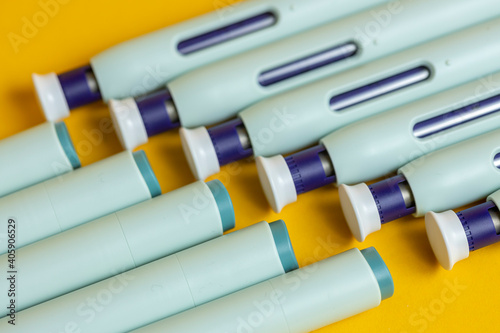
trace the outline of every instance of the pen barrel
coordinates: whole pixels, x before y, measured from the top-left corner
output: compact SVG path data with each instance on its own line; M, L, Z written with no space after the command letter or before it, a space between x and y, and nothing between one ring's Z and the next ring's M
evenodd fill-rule
M176 332L197 333L242 332L265 333L285 332L290 333L304 333L312 331L375 307L381 303L381 290L373 271L361 252L357 249L353 249L312 265L256 285L201 306L134 331L134 333Z
M398 172L404 176L410 185L416 205L416 216L421 216L430 211L443 211L462 206L485 197L500 187L500 170L495 165L495 156L500 150L500 129L428 154L417 159L400 168Z
M80 167L80 163L64 123L45 123L19 133L0 141L0 155L3 161L0 165L0 197L41 182L58 176Z
M167 85L174 99L182 126L189 128L213 124L234 116L243 109L262 100L329 76L333 75L416 45L420 44L495 17L500 13L500 4L492 0L481 0L481 4L463 0L456 1L446 0L432 1L399 1L399 5L385 4L375 8L323 26L255 50L204 67L186 74L172 81ZM286 68L291 69L303 69L290 77L274 84L268 85L261 84L259 78L270 72L287 72ZM319 104L319 111L306 111L302 108L301 113L316 120L314 113L318 112L325 117L323 113L332 94L327 100L321 98L305 110L314 109ZM380 29L376 36L367 35L363 28L378 24L377 15L384 15L390 23ZM463 19L442 25L442 20L449 12L450 5L454 8L454 14ZM285 103L273 108L266 108L265 113L272 116L275 110L281 111L293 103ZM314 141L329 133L323 131ZM414 20L418 16L426 17L426 20ZM267 122L263 124L267 129L271 125ZM338 86L334 84L327 87L331 89ZM319 131L326 125L319 126Z
M441 131L431 136L420 138L416 135L415 126L435 117L442 116L466 106L468 107L500 94L500 86L493 82L500 82L500 71L480 79L398 108L386 112L377 116L363 120L332 133L325 137L321 141L327 150L335 168L338 184L354 184L369 181L383 176L395 171L400 167L426 154L499 128L500 118L500 111ZM467 117L463 111L460 118L465 121Z
M347 4L337 0L314 0L306 3L298 0L276 0L271 2L264 0L252 0L230 5L226 8L218 8L213 12L163 29L118 45L98 55L90 61L104 100L114 99L142 95L147 92L156 90L172 79L186 72L206 64L229 57L328 22L383 3L387 0L362 0ZM268 15L262 21L255 22L258 18ZM186 53L186 44L191 51Z
M219 192L212 191L214 181L209 185L202 182L197 182L182 188L128 208L24 247L16 251L16 259L19 263L19 272L16 288L21 291L16 299L16 310L19 311L142 265L222 235L224 231L234 227L234 214L229 197L220 183L215 189ZM4 254L0 259L2 263L8 263L8 255ZM3 276L7 276L7 266L2 264ZM7 316L7 309L1 309L0 316ZM2 278L0 285L7 282ZM7 299L3 304L9 304ZM7 294L1 296L7 298Z
M486 22L371 63L311 84L305 87L270 98L247 109L239 114L249 135L256 156L270 156L294 151L314 143L330 133L350 124L457 86L499 70L500 46L495 42L500 31L500 20L495 19ZM335 97L373 84L425 65L430 71L430 77L419 82L349 107L340 111L332 110L329 102ZM350 146L352 150L358 148Z
M17 315L24 319L16 324L17 332L32 332L42 328L48 332L64 330L67 325L72 325L82 332L124 332L137 328L212 300L254 284L285 273L275 237L270 224L262 222L253 226L240 230L116 276L28 309ZM0 328L8 327L7 318L0 319Z
M143 152L124 152L89 166L27 188L0 199L0 230L7 230L7 221L12 218L17 222L16 247L18 248L61 232L148 199L159 194L159 186ZM7 249L5 244L0 244L1 253L5 253Z

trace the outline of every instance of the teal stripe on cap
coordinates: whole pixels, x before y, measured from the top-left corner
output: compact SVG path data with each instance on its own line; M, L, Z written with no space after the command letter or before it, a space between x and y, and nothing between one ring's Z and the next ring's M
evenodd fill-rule
M225 186L218 180L213 180L206 183L210 190L216 202L219 211L224 232L235 228L235 214L233 204L230 196Z
M284 269L285 273L298 269L299 267L292 245L286 225L283 220L279 220L269 224L271 229L272 234L276 245L282 265Z
M79 158L77 154L70 136L66 126L64 122L59 122L54 125L58 138L63 149L67 157L71 164L73 169L77 169L81 167L81 163Z
M393 280L388 268L383 260L377 251L374 247L370 247L361 251L366 260L371 268L377 280L381 292L382 300L389 298L394 295L394 285Z
M135 161L148 187L151 194L152 198L159 196L162 193L160 185L157 179L153 170L152 169L148 159L144 151L140 150L141 151L134 152L133 155Z

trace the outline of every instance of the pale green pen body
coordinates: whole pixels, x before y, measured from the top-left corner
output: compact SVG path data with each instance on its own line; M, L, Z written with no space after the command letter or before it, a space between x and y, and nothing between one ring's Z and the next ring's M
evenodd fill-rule
M500 111L422 138L417 137L414 131L415 125L427 120L479 102L500 94L500 86L494 82L500 82L500 71L461 86L413 103L392 110L371 118L358 122L332 133L321 140L326 149L335 168L337 184L354 184L372 180L393 172L403 165L421 156L499 128L500 128ZM416 169L418 164L414 163Z
M7 230L8 219L16 220L16 249L21 247L93 220L161 194L161 189L143 151L134 153L126 151L96 163L27 188L4 197L0 199L0 230ZM7 238L0 242L0 253L7 253Z
M92 58L91 63L104 101L138 95L158 89L170 80L193 69L255 48L294 34L387 2L387 0L359 0L355 1L329 0L272 0L250 0L234 4L224 3L228 7L218 8L213 12L160 30L120 44ZM184 55L179 52L177 47L180 42L267 12L273 13L278 18L274 25L256 32L200 50L192 54ZM148 73L157 73L156 77L148 77Z
M17 281L16 310L19 311L153 261L220 236L226 231L234 227L234 211L229 196L221 183L217 181L213 181L208 184L197 182L155 198L26 246L16 251L15 259L19 266ZM5 277L10 269L5 265L1 265L0 274ZM1 290L8 290L7 279L0 279ZM10 304L6 292L0 296L3 304ZM0 255L0 262L8 263L8 254ZM8 309L4 307L0 309L0 317L7 315Z
M338 129L355 122L460 85L500 70L500 44L497 39L500 34L500 19L497 18L402 52L390 56L289 92L266 100L247 109L239 114L250 139L255 156L270 156L292 152L318 142L321 138ZM424 81L339 111L331 110L330 101L333 97L415 68L426 65L431 71L431 77ZM272 125L277 122L279 126L272 133L272 139L262 135L264 129L273 129ZM500 1L494 7L500 7ZM280 118L279 113L286 114Z
M385 299L393 296L394 286L389 271L374 249L361 250L353 249L279 277L267 281L156 323L134 331L134 333L241 333L245 332L260 333L307 333L376 307Z
M14 192L41 182L64 174L80 167L80 162L72 143L64 123L45 123L24 131L0 141L0 155L2 159L0 166L0 197L7 195Z
M481 0L477 1L463 0L403 0L397 2L396 10L391 13L388 8L395 8L387 3L375 8L274 43L195 70L169 82L167 86L173 97L181 125L187 128L210 125L235 116L241 111L257 102L313 82L345 71L428 41L494 18L500 15L500 3L495 0ZM321 133L313 142L332 131L325 128L334 121L336 117L327 115L332 113L328 108L328 101L333 95L324 96L314 93L299 101L297 106L288 101L286 97L281 97L274 103L265 103L260 106L265 117L256 120L249 129L253 137L260 128L270 127L268 118L273 116L275 110L281 111L285 110L293 115L298 112L306 124L315 123L316 132ZM356 43L360 49L354 56L268 86L262 86L259 82L259 76L263 72L350 42ZM382 12L389 16L389 24L378 22L376 14ZM373 25L379 28L374 34L363 35ZM460 19L444 20L450 13L450 8L454 9L452 14ZM328 87L330 93L335 91L337 85L334 80ZM284 141L295 142L300 135L295 134L293 138L288 138ZM248 122L247 110L241 116L244 122ZM294 127L305 126L301 120ZM397 66L383 74L390 74ZM290 92L287 97L293 96L296 92Z
M8 322L10 318L6 317L0 320L0 331L10 331L19 333L76 331L82 333L122 333L135 329L258 283L283 274L298 267L289 240L278 240L272 226L277 223L280 228L279 237L289 238L282 220L271 224L261 222L180 252L86 287L17 313L17 323L13 329ZM284 261L281 256L284 252L293 263Z
M494 164L495 157L500 151L500 130L493 131L442 149L421 157L407 164L398 170L407 180L411 188L416 207L415 216L422 216L431 211L439 212L459 207L481 199L500 188L500 170Z

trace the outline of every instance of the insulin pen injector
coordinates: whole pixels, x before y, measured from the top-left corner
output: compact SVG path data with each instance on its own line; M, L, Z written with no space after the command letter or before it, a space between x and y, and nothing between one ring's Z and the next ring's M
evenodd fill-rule
M492 14L500 8L493 0L483 0L483 5L470 6L470 2L462 0L457 1L443 0L435 1L423 0L433 6L433 14L429 15L425 5L404 0L405 10L394 16L394 22L377 37L377 44L355 33L357 28L373 21L373 12L387 11L387 2L371 11L365 11L302 33L255 50L199 68L169 81L163 91L136 100L132 98L122 101L113 101L110 105L114 121L126 149L132 149L148 141L148 137L180 125L190 129L216 124L236 116L238 112L267 99L353 68L449 34L493 18ZM442 25L442 17L453 3L456 15L464 18L447 25ZM315 104L307 105L303 101L293 102L307 108L307 114L313 117L318 115L314 108ZM154 104L158 94L168 96L152 110L147 104L149 97ZM426 23L407 24L416 16L425 14L428 19ZM149 121L156 117L161 124L154 126ZM431 73L421 71L421 77L428 78ZM413 66L420 57L415 56L411 60ZM200 137L207 137L207 133L199 133ZM416 65L414 70L423 70ZM312 8L316 5L308 2ZM329 87L336 86L338 82Z
M464 205L476 201L500 187L500 153L500 130L493 131L430 153L407 164L398 170L398 175L370 185L362 183L353 186L341 185L339 191L341 205L348 224L353 234L358 241L363 241L367 235L381 229L381 225L412 214L417 217L422 216L431 211L443 211Z
M235 216L230 196L220 181L214 180L207 183L197 182L152 199L21 248L16 251L17 260L22 263L23 274L18 276L17 285L18 290L24 290L16 298L16 310L19 311L153 261L221 236L225 232L235 227ZM7 308L0 311L0 317L6 315ZM8 255L4 254L0 259L8 260ZM5 275L8 267L2 267ZM192 213L196 204L196 214Z
M33 333L41 327L48 332L64 331L65 324L72 321L81 333L110 332L126 332L152 323L277 276L282 275L298 268L297 263L286 227L283 221L277 221L272 223L262 222L220 237L102 281L30 308L19 313L19 317L24 319L16 323L17 332ZM104 309L90 319L88 312L94 310L93 305L87 300L93 300ZM0 320L0 331L8 330L8 317Z
M447 36L430 44L421 45L415 48L372 63L366 66L310 84L287 93L269 98L241 112L239 118L210 128L200 127L193 129L182 128L180 132L184 151L191 168L197 179L203 180L220 170L220 166L249 156L269 156L286 151L293 151L320 139L315 133L322 133L326 134L363 118L413 101L450 87L450 80L446 77L453 76L458 83L476 77L469 71L460 71L460 77L447 67L436 73L432 70L441 59L443 52L452 53L457 47L463 48L463 39L472 44L477 43L477 39L489 26L485 24L463 32L464 38L458 38L458 33ZM271 110L283 108L285 104L288 114L298 120L291 121L284 126L284 130L274 133L269 144L259 144L259 139L263 128L268 128L276 116ZM265 161L270 173L286 172L284 160L277 159L267 161L257 160L263 170ZM280 210L285 205L296 200L293 193L280 194L287 198L269 200ZM327 182L334 182L332 166L323 165L328 169L312 177L328 178ZM277 182L287 190L292 187L289 175L283 175ZM461 61L457 61L457 69L474 56L471 52L463 55ZM420 54L434 65L415 65L415 59L420 58ZM319 156L324 164L328 162L327 153L320 152ZM300 159L319 160L313 156L296 156ZM407 69L394 70L395 63ZM357 86L353 86L352 81L359 82ZM296 193L304 193L298 187ZM347 92L345 87L353 87ZM311 165L311 169L320 170ZM285 184L280 184L286 178ZM392 75L386 73L392 71Z
M496 243L500 241L500 213L499 209L500 199L500 191L498 191L487 198L487 202L460 212L456 213L450 210L442 213L428 212L425 216L425 223L428 237L434 253L440 264L447 270L451 270L458 261L468 258L471 252Z
M65 124L61 122L59 123L45 123L7 138L0 141L0 156L6 161L0 164L0 197L4 196L30 186L80 168L81 164Z
M362 250L353 249L300 269L244 289L240 291L134 331L136 333L184 332L197 333L242 332L265 333L285 332L290 333L305 333L313 331L379 306L383 300L390 298L394 292L393 279L384 261L373 247ZM261 318L256 320L255 312L266 308ZM268 311L272 304L273 311Z
M180 133L184 151L193 173L197 179L203 180L220 170L220 166L251 156L265 156L267 151L257 146L271 146L270 151L280 151L287 150L283 141L298 141L295 139L285 140L281 137L270 145L258 145L258 134L263 125L272 122L268 111L271 105L277 106L286 98L293 100L292 106L287 102L288 108L296 118L309 105L315 105L311 108L322 114L325 123L332 123L332 114L336 124L347 124L357 119L348 119L354 110L346 116L339 111L365 103L378 103L377 99L386 96L391 99L386 103L402 103L400 95L404 95L405 89L428 81L431 77L431 70L425 66L419 66L398 74L373 81L373 78L367 78L365 84L338 95L332 94L332 87L348 76L334 77L260 103L240 113L240 117L208 129L204 127L189 129L181 128ZM334 169L325 148L321 145L305 152L296 154L287 158L279 157L268 159L257 158L262 182L272 206L278 213L286 204L296 201L296 195L335 182ZM292 136L292 131L305 132L303 127L295 125L280 132ZM374 70L380 78L381 66L385 73L387 65L382 64ZM325 96L331 96L329 103L324 103ZM358 80L360 71L351 74ZM289 190L296 186L296 191Z
M71 172L11 194L0 199L0 226L14 216L19 222L16 242L17 247L21 247L117 211L160 195L161 189L151 166L144 151L132 152L126 151L75 171ZM1 247L0 253L4 253L5 249Z
M47 120L54 121L67 117L71 110L100 100L104 101L142 95L160 88L170 80L201 66L227 58L335 20L385 3L385 0L365 0L353 2L342 6L329 0L316 0L301 4L294 0L277 0L270 2L263 0L251 0L242 3L221 15L216 11L151 33L120 44L105 51L92 58L89 64L61 74L33 75L33 80L38 98Z
M338 182L350 184L377 178L394 171L405 162L402 157L414 152L406 158L406 162L410 162L410 157L417 157L488 132L497 128L500 106L500 88L486 89L477 93L478 80L474 80L466 84L386 112L335 131L322 139L319 146L285 157L279 155L267 158L261 157L256 158L259 176L268 201L275 211L279 212L284 206L297 200L297 195L334 182ZM413 131L408 131L408 126L413 126ZM467 105L458 109L455 105ZM500 78L498 72L492 77ZM419 156L415 156L415 152L420 152ZM394 137L399 137L396 144Z
M200 127L193 129L182 128L180 131L184 152L194 175L197 179L202 180L220 171L220 166L258 154L260 156L258 149L254 147L255 136L250 135L246 128L252 129L255 135L263 124L267 124L269 120L265 114L269 114L267 102L272 103L268 100L240 113L241 117L210 128ZM326 151L321 147L316 147L306 152L294 155L286 159L290 172L284 168L285 160L279 161L280 158L265 160L258 158L257 162L264 178L264 169L277 178L276 184L263 184L265 188L274 188L278 193L270 201L278 213L284 205L296 201L296 195L330 183L334 182L333 168ZM321 81L314 85L277 97L276 101L281 101L283 97L298 98L293 95L300 95L304 98L294 103L304 108L304 104L319 105L317 109L321 112L332 113L390 94L428 80L431 76L431 70L423 65L411 70L373 82L339 95L335 95L325 107L323 102L325 93L330 92L334 84L331 79ZM293 180L287 175L279 173L286 171L293 173ZM293 186L293 181L297 187L296 193L289 191ZM315 98L303 96L305 92L312 93ZM328 116L325 122L332 121ZM273 181L268 177L267 182ZM296 108L293 113L298 113ZM270 191L268 197L272 197Z
M328 134L359 121L449 89L486 75L498 69L498 44L493 42L500 31L500 21L496 19L445 36L378 60L365 65L268 98L238 113L239 120L234 120L209 128L182 125L193 129L181 129L184 152L196 177L201 180L219 170L222 164L249 156L273 156L298 150L313 144ZM470 64L475 58L479 67L471 68ZM445 60L450 58L455 60L451 63ZM485 52L476 52L482 48Z

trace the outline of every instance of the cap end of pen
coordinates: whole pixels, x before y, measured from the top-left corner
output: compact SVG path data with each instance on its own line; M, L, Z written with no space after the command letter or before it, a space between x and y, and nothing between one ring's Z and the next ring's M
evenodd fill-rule
M359 242L363 242L368 235L381 229L381 223L376 203L369 188L366 184L362 183L354 186L341 185L339 188L339 193L341 205L345 218L352 233Z
M123 100L110 100L109 105L111 117L118 137L124 149L131 150L136 148L139 146L148 142L148 136L137 105L133 98L128 98Z
M62 87L58 77L55 73L51 73L43 75L36 74L32 74L32 78L38 100L46 119L51 122L56 122L69 116L70 110Z
M468 258L469 254L469 247L466 235L461 222L457 215L452 210L441 213L428 212L425 216L425 224L428 238L434 253L440 264L447 270L451 270L458 261Z
M293 179L287 164L283 156L278 155L270 158L258 157L257 156L256 161L259 178L266 197L271 207L276 213L280 213L285 206L296 201L297 201L297 195Z
M192 172L196 179L200 180L204 180L210 176L219 172L220 170L220 164L214 147L208 131L205 127L198 127L200 128L191 129L181 128L179 132L181 137L183 150Z

